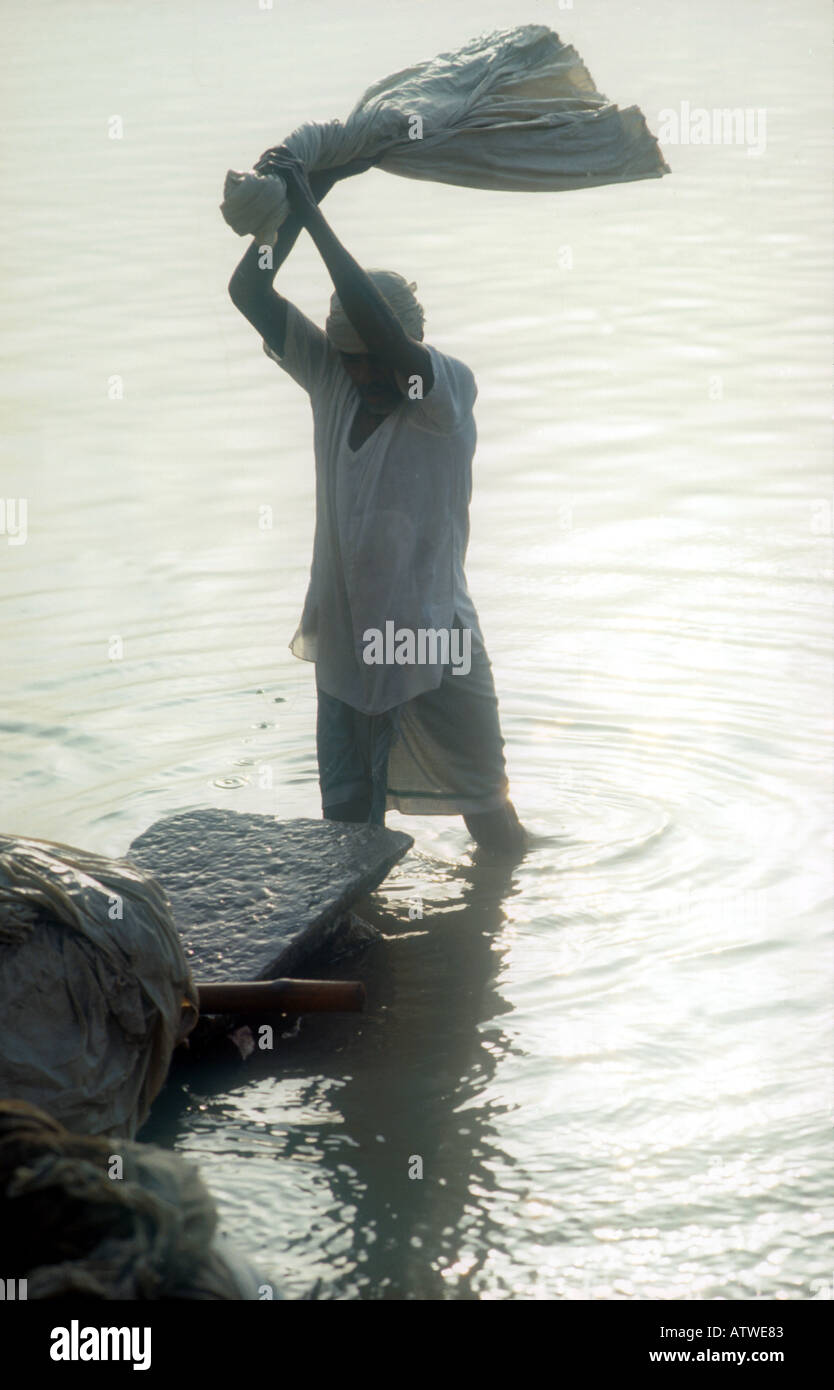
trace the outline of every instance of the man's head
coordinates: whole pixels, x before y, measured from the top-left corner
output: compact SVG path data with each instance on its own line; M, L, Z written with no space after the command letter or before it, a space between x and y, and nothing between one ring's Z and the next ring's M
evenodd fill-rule
M372 414L387 414L397 406L402 398L391 367L373 354L368 353L366 346L354 329L343 310L338 295L333 293L325 329L329 340L340 353L345 369L355 385L365 408ZM368 270L368 274L408 334L417 340L423 340L424 312L414 293L416 286L394 271Z
M373 354L362 353L350 354L342 352L340 356L345 370L355 385L363 406L369 414L387 415L399 405L402 397L391 367Z

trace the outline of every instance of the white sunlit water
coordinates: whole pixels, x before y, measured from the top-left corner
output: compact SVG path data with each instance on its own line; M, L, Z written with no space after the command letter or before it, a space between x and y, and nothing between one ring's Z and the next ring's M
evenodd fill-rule
M609 97L641 106L655 132L664 107L747 108L767 112L766 147L666 145L669 179L558 195L486 194L368 174L334 191L324 208L361 261L409 271L428 309L428 340L472 365L480 387L469 577L495 670L514 799L538 843L513 870L474 861L459 821L392 817L417 843L367 908L385 936L361 967L370 1002L363 1019L307 1019L279 1053L229 1075L199 1074L168 1090L145 1134L198 1161L219 1203L223 1227L287 1295L329 1298L810 1298L830 1291L831 539L828 6L805 0L785 15L772 1L581 5L396 3L357 10L323 3L41 4L5 17L4 187L13 194L3 245L4 496L28 498L27 543L3 544L5 829L119 853L154 819L191 805L318 816L312 671L287 653L307 581L313 522L311 427L306 399L268 360L225 292L243 247L217 212L226 167L242 167L304 119L344 115L370 81L495 26L547 21L575 44ZM300 243L281 279L284 291L321 322L329 283L312 247Z

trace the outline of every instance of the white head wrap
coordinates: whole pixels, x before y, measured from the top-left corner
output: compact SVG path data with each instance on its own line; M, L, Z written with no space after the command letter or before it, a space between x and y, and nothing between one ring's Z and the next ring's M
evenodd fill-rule
M421 340L423 336L424 310L415 297L416 283L407 281L397 272L386 270L368 270L368 274L406 332L413 338ZM338 351L350 354L365 354L368 349L353 327L343 309L338 296L335 292L330 300L330 310L325 327L328 339Z

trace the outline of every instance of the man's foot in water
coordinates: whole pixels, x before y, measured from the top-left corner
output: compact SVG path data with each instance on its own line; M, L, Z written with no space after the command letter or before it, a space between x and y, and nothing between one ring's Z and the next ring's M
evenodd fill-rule
M496 810L463 817L466 826L473 838L480 847L503 857L521 857L527 849L529 844L527 833L519 820L513 804L508 800L502 807Z

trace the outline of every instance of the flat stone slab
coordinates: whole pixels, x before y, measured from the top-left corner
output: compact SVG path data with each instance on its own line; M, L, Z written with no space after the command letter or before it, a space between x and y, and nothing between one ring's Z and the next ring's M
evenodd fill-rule
M125 857L158 879L171 901L174 917L194 978L207 982L265 979L288 976L303 977L315 965L320 971L333 956L345 953L357 931L350 923L348 909L360 897L377 886L414 843L409 835L384 828L308 819L281 820L268 816L209 808L181 813L158 821L133 841Z

